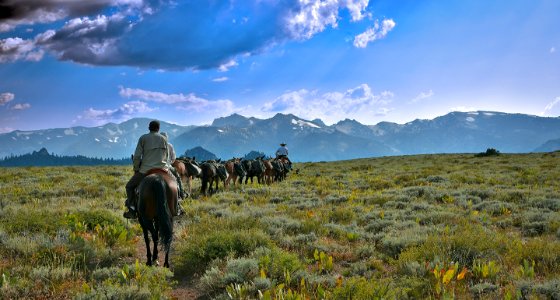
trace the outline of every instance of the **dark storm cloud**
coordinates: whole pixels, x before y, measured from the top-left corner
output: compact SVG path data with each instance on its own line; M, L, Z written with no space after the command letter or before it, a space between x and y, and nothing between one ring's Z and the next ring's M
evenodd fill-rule
M275 0L245 1L189 1L144 3L139 0L98 0L80 7L83 13L104 7L118 5L143 5L141 9L132 10L128 9L116 10L110 16L82 17L69 20L61 29L44 32L35 38L35 46L46 50L60 59L94 65L125 65L146 68L175 70L220 68L224 70L236 64L234 60L240 56L256 54L275 44L291 40L306 40L329 27L336 27L339 16L339 10L344 8L349 11L354 21L363 19L368 0L327 1ZM69 5L68 12L78 13L78 6ZM41 1L24 0L23 3L36 3ZM49 0L45 3L60 3L60 1ZM61 2L76 5L74 1Z
M119 56L114 45L117 39L122 36L131 25L129 23L126 18L120 15L114 15L110 17L100 16L93 19L87 18L77 18L70 21L61 29L57 31L48 31L44 33L36 38L36 45L44 47L57 56L60 60L69 60L81 63L96 65L107 65L118 64Z
M75 17L99 13L105 8L111 6L127 5L138 6L142 4L142 0L89 0L85 1L67 0L0 0L0 22L12 22L16 23L21 22L31 24L37 22L43 22L46 20L53 20L57 17L61 18L66 17Z

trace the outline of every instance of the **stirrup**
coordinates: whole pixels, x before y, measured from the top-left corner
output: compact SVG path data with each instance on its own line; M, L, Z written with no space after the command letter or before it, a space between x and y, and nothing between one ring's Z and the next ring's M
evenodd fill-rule
M137 216L136 211L129 208L129 210L123 213L123 217L129 219L135 219Z

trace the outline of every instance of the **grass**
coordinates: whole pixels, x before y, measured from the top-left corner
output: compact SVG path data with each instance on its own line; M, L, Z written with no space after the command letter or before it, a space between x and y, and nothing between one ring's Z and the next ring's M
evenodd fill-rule
M2 168L0 180L0 298L81 298L116 297L159 298L169 296L175 280L191 277L204 298L265 299L378 299L458 298L557 299L560 273L560 176L559 153L502 155L475 157L471 154L425 155L376 158L334 162L298 163L299 174L292 173L286 181L268 186L255 184L233 188L206 198L198 194L199 182L195 180L193 197L183 203L187 214L178 221L172 246L171 272L135 264L137 246L141 238L138 225L122 218L125 185L130 175L130 167L78 167Z

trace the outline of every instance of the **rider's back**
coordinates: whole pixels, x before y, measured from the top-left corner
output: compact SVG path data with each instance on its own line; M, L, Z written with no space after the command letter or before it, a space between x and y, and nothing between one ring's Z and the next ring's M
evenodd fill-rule
M141 173L145 173L151 169L156 168L161 168L165 169L166 167L168 155L167 146L167 141L164 136L156 132L151 132L140 137L134 156L134 170L137 170Z

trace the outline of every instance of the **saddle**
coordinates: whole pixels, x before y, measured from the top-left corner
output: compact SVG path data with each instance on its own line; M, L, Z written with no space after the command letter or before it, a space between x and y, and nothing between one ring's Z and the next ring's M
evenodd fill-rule
M150 175L155 174L169 175L169 172L167 170L160 168L154 168L149 170L146 172L146 176Z
M159 174L170 177L170 172L162 168L154 168L149 170L145 173L145 176L148 176L154 174ZM139 189L140 185L139 185L135 187L134 193L135 199L133 200L137 203L139 196Z

